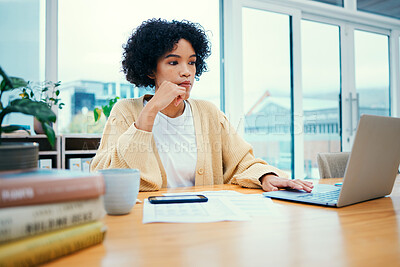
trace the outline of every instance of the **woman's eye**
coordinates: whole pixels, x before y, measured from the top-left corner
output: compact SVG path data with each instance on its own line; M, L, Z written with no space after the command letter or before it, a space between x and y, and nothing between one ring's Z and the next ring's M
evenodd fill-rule
M189 65L195 65L196 63L196 61L193 61L189 62Z
M179 63L176 61L172 61L167 64L171 65L176 65Z

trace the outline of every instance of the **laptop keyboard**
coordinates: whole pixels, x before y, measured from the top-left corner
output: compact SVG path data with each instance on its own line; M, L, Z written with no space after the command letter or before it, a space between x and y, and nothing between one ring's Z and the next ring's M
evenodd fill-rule
M298 197L298 198L306 200L315 200L319 202L327 202L325 203L333 202L337 202L340 192L340 188L336 189L338 190L334 190L325 192L319 192L306 194L299 196Z

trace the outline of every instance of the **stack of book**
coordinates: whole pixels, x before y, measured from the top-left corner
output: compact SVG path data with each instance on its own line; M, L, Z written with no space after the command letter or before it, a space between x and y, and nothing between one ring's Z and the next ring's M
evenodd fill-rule
M102 242L107 228L100 220L105 214L102 199L105 190L103 178L100 174L94 174L54 169L50 170L40 169L29 172L15 173L0 173L0 266L26 266L37 265Z

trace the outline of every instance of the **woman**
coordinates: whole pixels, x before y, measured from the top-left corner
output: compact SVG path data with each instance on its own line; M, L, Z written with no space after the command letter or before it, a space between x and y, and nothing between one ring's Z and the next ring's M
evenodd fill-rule
M167 21L159 19L153 19L144 22L136 29L125 46L122 64L127 80L137 86L147 86L156 88L154 95L146 95L137 99L124 99L115 104L105 127L99 149L91 164L91 171L109 168L138 168L141 173L140 191L158 190L163 187L172 187L231 183L251 188L261 188L266 191L278 190L278 188L294 188L310 192L313 186L310 182L286 179L287 174L261 160L254 157L251 146L238 136L223 113L208 101L189 99L194 82L207 68L205 60L210 54L210 44L203 29L200 25L185 21Z

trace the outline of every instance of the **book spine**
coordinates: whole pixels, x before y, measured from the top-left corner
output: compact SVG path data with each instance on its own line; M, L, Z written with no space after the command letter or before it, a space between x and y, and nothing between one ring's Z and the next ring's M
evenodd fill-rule
M64 228L84 223L101 219L105 214L103 206L102 198L98 196L98 198L85 200L39 205L12 207L0 209L0 244L10 240Z
M21 240L8 243L0 246L0 267L13 266L29 266L38 265L88 247L100 243L104 240L106 229L105 225L99 221L72 227L39 235Z
M105 188L102 176L90 176L77 179L38 179L35 181L20 178L16 179L4 179L0 180L0 207L6 207L47 203L67 201L94 198L104 194Z

